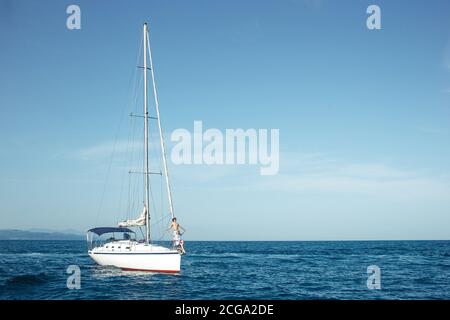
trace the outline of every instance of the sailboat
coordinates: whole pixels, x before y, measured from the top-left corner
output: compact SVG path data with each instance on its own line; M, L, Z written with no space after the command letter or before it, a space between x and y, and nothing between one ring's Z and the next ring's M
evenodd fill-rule
M171 189L169 179L166 155L160 117L151 50L147 23L143 24L143 61L144 95L144 163L143 167L144 183L144 206L142 212L138 218L120 222L117 227L99 227L88 230L87 238L89 247L88 254L98 264L104 266L112 266L127 270L172 273L180 273L181 255L185 252L178 239L171 248L152 243L150 236L150 210L149 203L150 199L149 186L150 182L149 159L149 131L148 122L149 118L157 120L159 136L166 188L171 218L174 219L174 214ZM147 71L150 71L153 89L156 117L149 117L147 91ZM137 240L131 227L144 228L144 240ZM105 234L112 235L107 241L94 241L95 236L101 237ZM149 58L149 67L147 63L147 53Z

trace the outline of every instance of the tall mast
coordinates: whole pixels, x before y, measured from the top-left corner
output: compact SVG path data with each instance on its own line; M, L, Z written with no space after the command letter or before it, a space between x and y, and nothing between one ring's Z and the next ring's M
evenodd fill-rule
M165 180L169 203L169 208L172 219L174 216L174 211L173 206L171 189L169 179L166 154L164 140L161 123L160 118L158 99L155 80L154 73L151 48L149 38L147 34L148 50L149 50L150 68L152 80L155 103L156 113L158 125L160 141L161 151L163 160L164 172Z
M150 221L149 198L149 175L148 142L148 112L147 89L147 46L148 36L147 23L144 23L143 30L143 59L144 81L144 170L145 198L146 220L146 231L145 242L148 244L150 241Z

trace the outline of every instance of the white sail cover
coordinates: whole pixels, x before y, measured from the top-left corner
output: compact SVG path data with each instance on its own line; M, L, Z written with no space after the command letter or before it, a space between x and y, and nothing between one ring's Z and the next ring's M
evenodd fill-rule
M141 214L137 219L131 220L132 219L123 221L118 224L119 227L127 227L138 226L142 226L146 225L146 218L147 210L145 206Z

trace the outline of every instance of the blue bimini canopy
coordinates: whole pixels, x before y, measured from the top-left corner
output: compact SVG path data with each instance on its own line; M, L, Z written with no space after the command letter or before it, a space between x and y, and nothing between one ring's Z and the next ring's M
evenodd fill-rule
M106 233L112 233L116 232L127 233L134 233L134 231L124 227L97 227L99 228L94 228L87 231L90 232L97 234L99 236L100 236Z

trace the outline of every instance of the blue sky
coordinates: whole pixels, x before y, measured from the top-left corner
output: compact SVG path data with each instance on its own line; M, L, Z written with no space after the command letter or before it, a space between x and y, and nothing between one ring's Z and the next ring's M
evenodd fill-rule
M450 239L450 3L446 1L330 1L323 0L257 1L15 1L0 0L0 228L40 228L85 230L98 224L113 224L124 214L126 171L121 161L111 160L112 150L119 158L124 151L129 121L127 117L143 20L148 21L164 128L168 134L179 127L193 130L194 120L202 120L204 128L280 128L280 172L274 176L259 176L259 167L245 166L170 165L176 214L187 230L186 238L202 240L313 240L386 239ZM67 30L66 25L66 6L77 3L81 9L81 30ZM372 3L381 7L382 30L366 29L367 8Z

